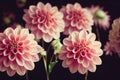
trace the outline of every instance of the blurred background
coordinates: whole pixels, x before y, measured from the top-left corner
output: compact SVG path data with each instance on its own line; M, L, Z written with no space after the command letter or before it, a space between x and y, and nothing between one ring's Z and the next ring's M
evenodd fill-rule
M4 31L4 29L14 24L20 24L24 26L25 24L25 23L22 18L24 13L23 11L24 9L28 9L30 5L36 5L38 2L49 3L47 2L51 3L52 6L56 6L60 9L62 6L67 4L70 3L74 4L76 2L80 3L82 6L83 7L89 7L93 5L99 5L99 6L104 8L105 11L108 11L108 13L111 17L110 24L112 24L113 20L119 17L120 17L120 1L118 0L1 0L0 5L0 32ZM117 54L113 54L112 56L106 56L104 53L103 56L101 56L103 62L102 65L98 66L96 72L94 73L89 72L88 76L88 80L120 80L120 59ZM68 69L66 69L62 68L61 64L61 60L60 62L56 64L51 74L50 75L50 80L84 80L85 75L82 75L78 73L72 74L70 73ZM28 71L29 80L46 80L46 74L45 76L44 66L42 60L34 64L36 65L34 70L32 71ZM11 77L10 77L5 73L7 72L0 72L0 80L26 80L25 76L20 76L16 74L15 76ZM102 47L102 49L108 39L109 30L111 29L111 25L110 28L106 31L100 30L100 35L101 41L103 45ZM94 33L94 30L93 31Z

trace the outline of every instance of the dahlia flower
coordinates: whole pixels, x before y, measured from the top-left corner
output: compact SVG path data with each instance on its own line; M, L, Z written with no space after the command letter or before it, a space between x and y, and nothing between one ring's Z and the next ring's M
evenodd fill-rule
M58 8L54 6L55 7L50 6L52 5L48 3L46 4L41 3L43 2L39 2L37 5L37 6L32 5L28 8L30 9L25 10L25 15L24 13L23 19L24 19L26 23L26 27L30 29L33 34L35 35L36 39L41 39L42 37L45 42L50 42L54 37L54 39L58 39L60 36L60 32L63 32L65 26L63 18L63 14L62 13L58 11Z
M113 21L112 27L112 30L109 31L109 40L110 44L113 49L114 52L118 53L118 54L120 58L120 18L116 19Z
M104 47L103 51L105 51L105 54L108 55L112 55L113 54L113 50L110 43L108 42L107 41Z
M93 16L93 19L96 26L100 25L99 26L99 27L104 29L105 30L109 28L110 24L110 15L109 17L108 12L104 11L103 8L102 8L98 6L91 6L91 8L88 8L88 9Z
M65 27L64 34L68 35L69 34L74 31L81 31L83 29L90 31L91 31L91 27L93 24L92 16L86 8L82 8L80 4L78 3L73 4L75 5L71 4L67 4L67 5L62 7L60 11L64 14Z
M29 30L27 29L22 29L19 27L18 27L14 29L12 28L8 28L2 33L0 33L0 71L2 72L6 71L9 76L12 76L16 74L14 73L16 73L22 76L23 75L25 74L27 70L33 70L35 66L34 63L35 62L39 61L39 57L37 53L40 53L42 49L37 43L34 39L34 35L29 33Z
M100 58L100 57L103 53L102 49L99 47L101 47L101 43L99 41L95 41L96 36L95 35L94 33L87 33L87 32L83 30L80 32L75 32L77 31L71 32L73 33L69 35L69 37L64 39L63 41L63 45L61 49L61 54L59 55L59 59L62 60L63 60L62 65L65 68L69 68L70 72L73 73L77 72L77 71L82 74L85 74L88 70L92 72L95 72L96 70L96 65L100 65L102 62Z

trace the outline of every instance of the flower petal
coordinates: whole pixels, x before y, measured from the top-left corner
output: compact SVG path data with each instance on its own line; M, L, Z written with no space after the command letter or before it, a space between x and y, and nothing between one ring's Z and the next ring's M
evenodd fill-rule
M13 70L9 68L7 69L7 73L11 78L14 74L15 76L16 71Z
M50 35L46 34L45 35L44 33L43 38L45 42L49 42L53 39L52 38Z
M21 55L17 54L16 59L16 61L19 66L23 66L23 59Z
M21 76L25 75L26 71L26 69L24 67L20 66L18 66L17 69L17 73Z
M32 60L32 61L36 62L40 60L39 56L37 55L33 55L31 56Z
M33 70L35 66L33 62L31 61L24 61L24 67L28 70Z
M94 64L99 65L103 64L102 63L101 59L98 57L93 57L93 60Z
M67 66L66 61L63 61L62 64L63 67L66 68L68 67L68 64Z
M96 65L92 63L90 65L89 63L88 69L89 71L94 72L96 71Z
M62 53L59 55L59 59L62 60L66 59L66 53Z
M79 73L84 74L87 72L87 69L80 64L79 63L78 71Z
M78 63L75 61L73 61L73 62L69 67L70 72L73 73L77 72L78 68Z
M6 71L7 68L1 63L0 68L1 73L2 72Z
M7 35L8 35L12 33L13 33L13 29L12 28L8 28L3 32Z

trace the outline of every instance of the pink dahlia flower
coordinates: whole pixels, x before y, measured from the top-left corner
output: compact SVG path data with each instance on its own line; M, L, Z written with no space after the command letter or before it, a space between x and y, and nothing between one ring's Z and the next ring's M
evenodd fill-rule
M94 33L89 33L89 34L85 31L82 30L80 33L75 31L70 35L69 36L69 37L64 39L63 41L63 45L61 49L62 52L61 53L59 56L59 59L62 60L63 60L62 65L65 68L69 68L70 72L73 73L77 72L77 71L82 74L85 74L87 71L88 70L92 72L95 72L96 70L96 65L100 65L102 62L100 58L100 57L103 53L102 49L100 49L101 45L102 44L98 41L95 41L95 37L96 38Z
M118 53L118 54L120 58L120 18L116 19L113 21L112 27L112 30L109 31L109 40L110 44L113 49L114 52Z
M108 55L112 55L113 53L114 48L113 50L109 42L106 42L106 45L105 45L103 50L107 53L104 54Z
M61 9L61 13L62 11L64 15L65 27L64 34L68 35L69 34L74 31L82 31L80 30L84 29L89 31L89 28L91 31L91 27L93 24L92 16L87 9L80 7L82 6L78 3L73 4L75 5L70 4L66 4L68 5L62 7Z
M24 13L23 19L24 19L26 23L26 27L30 29L33 34L35 35L36 39L41 39L42 37L45 42L50 42L54 37L54 39L58 39L60 36L60 32L63 32L64 31L65 23L64 25L63 14L60 12L59 12L57 7L52 7L51 4L47 3L45 6L42 2L39 2L37 5L37 6L32 5L28 8L30 9L25 10L25 15Z
M16 74L14 73L16 73L22 76L23 75L25 74L27 70L33 70L35 66L34 63L35 62L39 61L39 57L37 53L40 53L42 49L37 43L34 39L34 35L33 34L29 34L29 30L27 29L21 29L20 27L18 28L14 28L16 29L11 28L7 28L3 33L0 33L0 71L2 72L6 71L9 76L12 76Z
M88 8L88 9L93 16L93 19L96 26L100 25L99 26L99 27L104 29L105 30L109 28L110 24L110 15L109 17L108 12L104 11L103 8L102 8L98 6L91 6L91 8Z

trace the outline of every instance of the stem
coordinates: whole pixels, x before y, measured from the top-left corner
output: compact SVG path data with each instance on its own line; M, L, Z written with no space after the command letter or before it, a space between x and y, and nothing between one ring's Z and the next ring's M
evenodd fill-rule
M50 43L47 50L47 54L50 49L51 45Z
M28 75L28 71L27 71L25 76L26 78L26 80L29 80Z
M57 61L57 56L59 55L55 55L55 61Z
M45 69L46 75L47 80L49 80L49 76L47 63L47 55L45 56L43 56L43 60ZM44 40L42 40L42 46L44 49Z
M52 62L54 58L56 62L57 60L57 54L53 53L55 54L52 54L50 61L51 62Z
M46 59L43 55L43 60L45 69L47 80L49 80L49 75L47 65Z
M100 40L100 36L98 27L96 27L96 34L97 36L99 42Z
M50 60L51 63L54 57L54 54L52 54L52 56Z
M51 45L49 44L47 51L47 54L49 52ZM47 61L49 65L49 62L47 60L48 55L46 55L46 63Z
M85 75L85 80L87 80L88 74L88 70Z
M44 40L42 40L42 46L44 49Z

